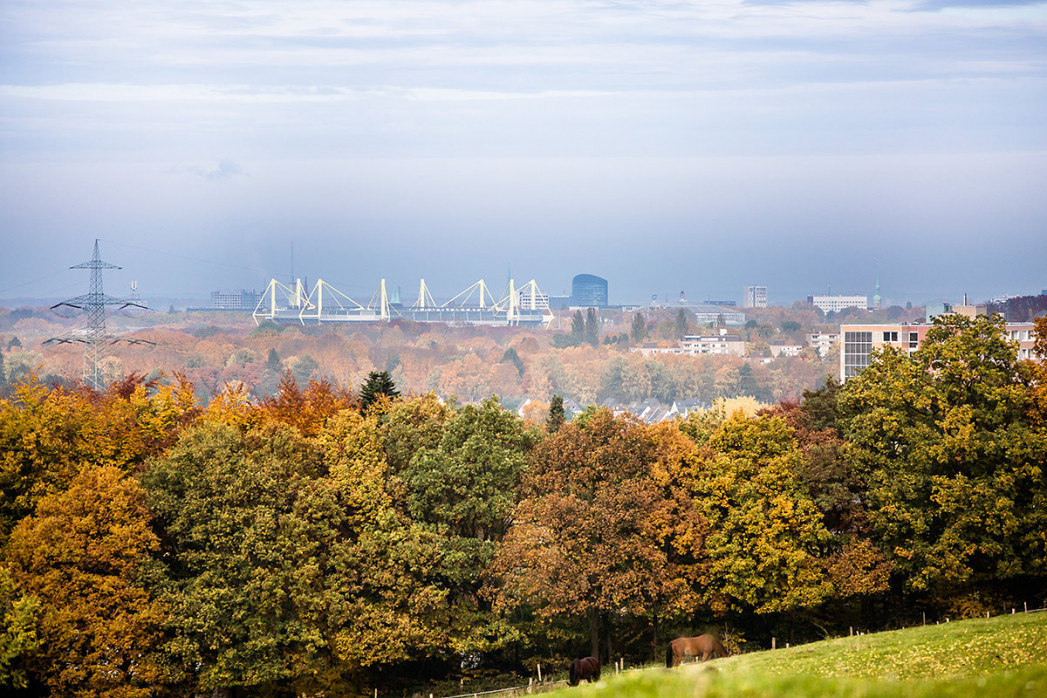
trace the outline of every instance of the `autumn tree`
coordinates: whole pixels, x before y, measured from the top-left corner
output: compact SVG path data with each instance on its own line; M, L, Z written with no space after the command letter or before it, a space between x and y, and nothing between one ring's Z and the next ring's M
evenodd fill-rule
M333 660L326 662L334 669L338 665L352 676L362 669L437 654L453 644L447 619L450 614L447 591L417 571L437 565L441 554L429 533L397 513L395 493L389 488L390 472L384 449L384 432L375 415L362 416L357 411L344 411L330 421L319 439L326 478L336 491L338 507L331 522L339 532L339 539L322 538L315 552L322 555L335 539L342 552L330 560L321 580L336 603L327 606L326 619L317 619L326 630Z
M703 570L700 587L709 605L720 614L730 610L768 613L815 606L830 596L832 587L823 574L824 566L819 550L829 537L817 508L797 484L796 474L802 458L785 420L775 417L748 418L736 411L710 435L699 474L695 481L695 496L700 513L708 521L710 532L705 541L707 562Z
M151 517L140 485L113 466L86 468L74 478L67 490L42 498L34 515L23 520L13 531L6 550L11 575L26 593L39 600L41 649L32 666L56 695L148 696L167 680L157 654L168 609L143 585L143 572L150 556L160 544L150 525Z
M260 424L266 421L274 421L296 427L304 436L316 436L330 418L342 410L354 408L356 403L350 392L325 379L309 381L304 391L289 371L285 372L275 395L264 397L259 404L259 409L249 410L242 417L251 424ZM229 404L218 408L235 410L247 406L247 395L228 395Z
M505 612L525 607L543 619L569 618L587 625L591 654L601 654L601 627L611 615L625 613L634 617L645 615L672 584L655 522L662 518L663 500L647 469L654 450L643 429L602 410L591 410L567 424L536 447L524 485L524 497L515 510L513 524L491 569L498 581L492 586L497 608Z
M400 486L399 474L409 468L411 460L417 452L423 449L436 449L443 437L444 425L453 415L453 409L444 403L432 392L422 396L412 397L395 402L386 413L382 415L382 430L386 455L389 465L394 487Z
M194 417L196 408L191 385L178 375L171 383L147 382L139 375L134 375L101 393L87 389L73 390L46 387L32 376L18 385L11 400L0 400L0 482L3 492L0 502L0 542L19 520L34 511L37 502L46 495L64 490L80 471L91 466L111 465L125 471L131 471L142 465L147 457L157 454L170 445L181 431Z

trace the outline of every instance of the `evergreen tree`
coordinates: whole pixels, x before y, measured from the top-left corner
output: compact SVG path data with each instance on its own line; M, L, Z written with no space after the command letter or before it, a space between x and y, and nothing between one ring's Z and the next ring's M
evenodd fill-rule
M588 308L584 322L584 340L594 347L599 343L599 320L595 308Z
M646 323L642 314L638 312L634 315L631 325L630 333L631 339L635 342L640 342L646 337L647 333Z
M387 396L390 400L399 397L400 393L396 388L395 384L390 377L388 371L371 371L367 380L362 387L360 393L361 409L365 411L373 404L379 400L381 396Z
M572 339L579 343L584 340L586 330L585 319L580 310L576 310L574 316L572 317L571 332Z
M564 424L566 420L563 402L563 397L560 395L554 395L551 400L546 424L546 428L549 433L556 433Z
M281 366L281 360L275 348L270 348L266 362L266 368L273 371L279 371Z
M510 347L505 351L501 360L501 363L512 363L517 368L519 376L523 376L525 369L523 362L519 355L514 348Z
M686 311L684 308L680 308L676 320L676 327L677 335L681 337L687 334L688 328L688 321Z

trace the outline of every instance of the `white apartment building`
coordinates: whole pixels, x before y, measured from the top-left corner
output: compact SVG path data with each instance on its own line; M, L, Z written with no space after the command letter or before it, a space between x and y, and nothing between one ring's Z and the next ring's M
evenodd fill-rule
M817 332L807 334L807 343L818 351L820 357L824 357L831 351L832 347L840 341L840 333Z
M767 286L748 286L744 288L743 297L743 307L748 308L763 308L767 307Z
M677 347L658 347L651 345L645 345L631 350L640 352L644 356L657 354L694 355L731 355L741 357L745 356L745 342L740 336L727 334L726 330L720 330L720 334L712 335L685 335Z
M681 353L690 355L711 354L732 355L741 357L745 356L745 342L741 337L734 335L728 335L723 331L717 335L690 335L684 336L680 344Z
M863 310L869 310L868 298L862 295L840 296L823 295L821 296L808 296L808 302L809 304L820 309L826 313L831 311L836 312L849 308L857 308Z

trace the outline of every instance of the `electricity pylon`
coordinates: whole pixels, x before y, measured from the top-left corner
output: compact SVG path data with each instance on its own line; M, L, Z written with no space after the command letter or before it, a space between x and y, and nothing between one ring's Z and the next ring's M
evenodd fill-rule
M123 341L132 344L154 344L148 341L117 337L108 333L106 326L106 306L119 306L119 309L134 308L148 310L147 306L137 300L123 299L104 295L102 287L102 269L120 269L121 267L102 261L99 252L99 241L95 239L94 252L91 260L69 268L73 269L91 269L89 293L63 301L51 307L52 311L63 306L83 311L87 313L87 327L81 330L47 340L44 344L61 343L83 343L85 347L83 377L84 383L97 390L105 389L106 383L100 365L104 350L115 343Z

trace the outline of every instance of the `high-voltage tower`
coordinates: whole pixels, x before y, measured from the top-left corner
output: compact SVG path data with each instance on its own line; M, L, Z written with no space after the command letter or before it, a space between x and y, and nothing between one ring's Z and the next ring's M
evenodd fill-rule
M52 311L63 306L86 312L87 316L87 326L74 332L47 340L44 344L61 343L83 343L85 347L83 377L84 383L97 390L105 389L106 383L100 365L105 348L122 341L131 344L154 344L145 340L118 337L108 333L106 326L106 306L119 306L120 310L131 308L148 310L147 306L137 299L123 299L103 294L102 269L120 269L121 267L100 260L99 242L96 238L92 260L70 267L72 269L87 269L91 271L89 293L63 301L51 307Z

